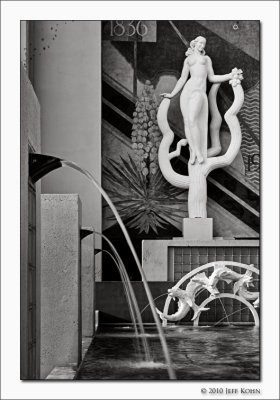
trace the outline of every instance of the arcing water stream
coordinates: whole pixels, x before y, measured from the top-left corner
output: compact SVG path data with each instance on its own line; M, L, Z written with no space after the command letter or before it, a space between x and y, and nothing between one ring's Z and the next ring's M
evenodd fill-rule
M95 231L94 233L100 236L106 240L110 246L115 255L116 259L109 253L111 257L113 257L120 272L125 289L128 302L129 309L131 314L135 329L136 334L138 335L138 329L137 322L138 322L144 349L146 361L151 361L151 357L146 337L142 319L134 291L129 278L123 262L116 249L109 239L104 235L100 233Z
M80 167L76 164L70 161L61 160L62 167L69 167L81 173L87 177L95 187L99 190L100 194L104 197L115 216L117 221L118 222L128 244L132 253L140 274L151 309L153 316L158 332L167 366L169 378L172 379L176 379L176 375L172 366L169 352L166 341L159 318L157 314L152 295L149 287L143 270L129 235L123 222L117 210L109 197L105 191L90 172Z

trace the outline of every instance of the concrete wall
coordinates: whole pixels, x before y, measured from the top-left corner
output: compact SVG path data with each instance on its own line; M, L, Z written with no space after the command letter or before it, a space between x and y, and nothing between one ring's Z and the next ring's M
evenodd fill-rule
M34 21L32 48L34 49L34 86L41 105L42 129L42 152L73 161L89 171L101 182L101 53L100 21L70 21L66 23L62 21ZM65 169L55 171L42 179L42 193L78 193L83 205L82 223L87 226L92 225L96 230L101 231L101 198L99 194L84 177L75 171Z
M188 241L184 239L174 239L172 240L143 240L142 245L142 266L146 277L149 282L154 281L179 280L184 274L177 277L174 273L174 249L178 248L190 248L194 247L209 248L213 249L217 247L234 249L235 248L255 248L259 250L259 240L207 240L198 240ZM208 255L204 261L197 264L197 266L206 264L207 262L225 260L242 262L238 260L227 258L221 258L218 254L216 259L211 255L216 253L207 253ZM255 261L246 258L245 264L255 263ZM200 253L198 249L198 254Z
M95 245L94 234L90 234L81 240L81 270L82 292L81 294L82 298L82 336L92 336L94 332L94 328L95 320L94 322L95 308L94 300L95 298L94 288L95 278L95 260L94 249ZM91 228L83 228L81 229L93 230L92 226Z
M131 322L131 319L127 302L122 282L96 282L96 309L99 310L99 324L106 323L122 323ZM147 297L144 289L143 282L131 282L136 296L140 312L148 305ZM167 293L167 289L173 286L175 282L150 282L149 286L154 299L162 294ZM143 322L154 322L149 305L142 314ZM166 297L164 296L157 300L156 305L162 311ZM175 312L173 305L171 303L170 312Z
M41 224L42 228L41 235L41 313L41 379L45 378L55 366L62 366L71 363L79 364L81 356L81 273L80 233L81 206L78 195L41 195Z
M28 276L28 220L29 216L28 199L28 162L29 146L35 151L40 152L40 106L32 85L23 66L21 64L21 115L20 119L21 125L21 144L20 155L21 177L21 187L20 222L21 230L20 234L21 238L20 250L21 258L21 347L21 379L28 379L28 295L29 291ZM38 292L36 312L37 316L36 339L37 354L39 355L40 335L40 321L39 292ZM36 273L37 287L38 291L40 290L40 246L37 246ZM40 241L40 203L38 200L36 205L37 235L37 242ZM36 184L37 199L40 198L40 183ZM37 375L40 373L37 369Z

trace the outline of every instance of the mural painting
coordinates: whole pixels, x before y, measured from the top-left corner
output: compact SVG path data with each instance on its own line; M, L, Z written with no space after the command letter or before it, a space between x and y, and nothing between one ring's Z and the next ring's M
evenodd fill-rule
M182 236L182 218L187 216L187 195L186 190L175 188L164 179L158 166L158 150L162 135L158 127L156 115L161 100L160 93L171 92L180 76L185 54L191 40L199 35L207 38L207 53L210 57L216 74L223 74L235 65L242 69L244 78L242 84L245 95L244 103L238 116L242 131L242 142L240 151L231 166L213 171L208 176L208 194L207 212L210 217L214 217L214 236L229 238L258 238L260 229L259 202L260 162L259 101L259 21L182 21L102 21L102 183L114 202L128 229L140 258L142 240L151 238L170 238ZM130 253L123 242L121 233L108 207L104 203L103 212L103 232L114 244L125 259L129 275L134 281L139 279L138 273L134 268ZM179 95L171 101L168 117L169 124L175 135L173 146L175 151L177 143L184 137L183 119L179 105ZM232 103L233 97L231 87L226 81L220 88L217 99L218 106L223 116ZM176 172L187 175L188 171L189 150L186 145L182 150L180 156L172 160L172 167ZM120 280L118 272L108 258L103 254L103 280ZM221 129L222 153L226 151L230 141L230 133L224 120ZM211 89L208 82L207 92Z

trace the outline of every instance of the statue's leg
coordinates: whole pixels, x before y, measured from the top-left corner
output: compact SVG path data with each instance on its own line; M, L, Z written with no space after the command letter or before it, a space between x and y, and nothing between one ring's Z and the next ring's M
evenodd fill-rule
M189 126L189 122L187 116L183 114L184 122L185 135L189 145L190 158L190 162L193 164L195 160L195 152L194 147L191 136Z
M189 112L188 110L190 102L190 92L185 90L183 90L183 91L180 98L180 106L183 117L184 123L184 129L186 138L188 142L190 155L190 164L194 164L196 156L196 153L193 141L190 130L189 117Z
M188 110L189 114L188 115L189 126L190 130L190 134L194 149L195 153L195 155L197 158L199 163L202 163L204 161L200 146L200 139L201 131L200 133L198 122L199 114L201 110L204 99L203 94L199 91L198 90L193 92L190 98ZM194 162L193 160L192 165Z

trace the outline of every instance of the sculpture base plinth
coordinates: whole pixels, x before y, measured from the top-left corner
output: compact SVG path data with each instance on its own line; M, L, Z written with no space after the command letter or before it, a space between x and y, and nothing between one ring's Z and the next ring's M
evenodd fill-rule
M240 261L240 258L246 264L254 264L255 268L259 268L259 240L252 240L252 238L247 240L215 240L184 240L181 236L180 238L165 240L142 240L142 266L148 282L176 282L193 269L210 262L216 261L227 260Z
M211 218L184 218L183 221L183 227L182 231L183 235L183 239L188 241L195 240L212 240L213 238L213 219Z

